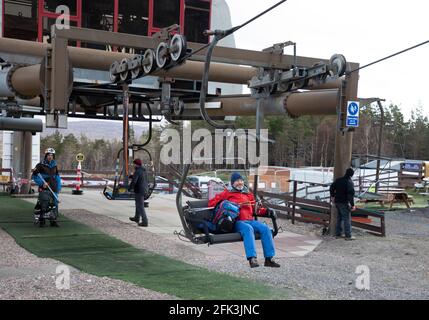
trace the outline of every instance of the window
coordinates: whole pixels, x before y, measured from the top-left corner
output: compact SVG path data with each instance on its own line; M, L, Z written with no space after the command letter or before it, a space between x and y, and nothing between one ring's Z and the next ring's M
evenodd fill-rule
M44 11L46 12L50 12L55 13L58 6L63 5L67 6L70 10L70 15L77 15L77 5L76 0L44 0Z
M37 0L18 0L14 1L10 0L4 0L4 37L6 37L24 40L36 41L38 36L37 23Z
M181 0L154 0L153 24L153 27L158 28L163 28L168 27L175 24L180 24L180 6Z
M70 16L67 18L71 26L80 26L80 22L81 4L82 0L38 0L38 41L43 42L50 42L51 27L56 21L56 19L63 15L64 11L62 10L57 13L56 11L59 6L67 6L69 9ZM76 42L70 42L70 44L76 45Z
M188 41L202 43L208 43L208 37L203 35L203 31L210 29L210 10L211 2L202 0L185 0L185 30L184 28L185 35Z
M56 19L55 18L51 18L44 16L42 19L42 31L43 36L42 38L42 42L47 43L51 43L51 31L52 25L56 23ZM77 27L77 23L74 21L70 21L70 26L75 27ZM76 41L69 41L69 45L72 46L76 46Z
M82 2L82 27L87 28L100 30L113 31L114 4L114 0L86 0Z
M82 3L82 27L85 28L95 29L97 30L114 31L114 0L83 0ZM96 44L82 43L82 47L105 50L107 46Z
M140 0L138 5L136 6L136 0L119 0L119 11L118 32L124 33L147 36L148 34L149 7L149 0Z

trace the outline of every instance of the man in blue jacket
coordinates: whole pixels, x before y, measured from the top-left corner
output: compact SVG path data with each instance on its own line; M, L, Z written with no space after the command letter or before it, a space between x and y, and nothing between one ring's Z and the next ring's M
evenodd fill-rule
M39 187L39 195L44 192L50 192L48 186L56 194L56 199L53 195L51 195L55 204L57 208L56 210L55 219L50 220L50 225L54 227L58 227L58 223L56 221L58 209L58 201L57 203L58 194L61 190L61 179L58 172L57 164L55 160L55 151L52 147L45 150L45 156L43 161L36 165L35 169L33 170L32 179ZM41 176L40 178L39 173Z

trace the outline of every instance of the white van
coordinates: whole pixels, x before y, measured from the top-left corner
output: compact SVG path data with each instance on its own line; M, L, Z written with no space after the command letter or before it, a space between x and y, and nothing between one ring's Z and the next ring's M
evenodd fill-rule
M207 176L188 176L188 181L189 181L200 189L202 193L207 193L208 189L208 185L209 181L213 181L218 182L222 184L225 183L219 178Z

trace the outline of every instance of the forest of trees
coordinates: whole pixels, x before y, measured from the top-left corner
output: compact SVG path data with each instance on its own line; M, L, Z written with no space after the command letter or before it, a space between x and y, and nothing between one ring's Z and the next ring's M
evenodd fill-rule
M335 116L309 116L293 119L284 115L284 117L267 117L264 124L269 131L270 138L276 141L269 146L269 160L271 165L296 167L305 166L333 166L334 159L336 120ZM394 105L384 107L384 122L381 155L387 157L429 160L429 146L425 144L429 139L429 122L421 107L414 109L411 118L406 122L399 107ZM60 168L67 169L76 168L75 154L82 152L86 158L84 165L86 170L114 170L116 157L122 146L120 137L115 141L102 139L90 140L84 134L77 138L72 134L63 136L58 131L41 139L41 151L48 147L54 147L57 152L57 160ZM353 154L375 155L377 151L380 125L380 112L377 106L368 108L361 112L360 125L354 133L353 146ZM159 141L161 133L168 126L154 128L151 142L147 148L151 153L156 167L158 171L163 171L163 167L159 161L159 154L161 147ZM255 117L244 117L237 120L237 128L255 128ZM193 121L192 130L203 127L209 128L207 124L201 121ZM138 143L145 142L147 133L139 137L131 137L131 141ZM147 155L141 153L136 156L147 159Z

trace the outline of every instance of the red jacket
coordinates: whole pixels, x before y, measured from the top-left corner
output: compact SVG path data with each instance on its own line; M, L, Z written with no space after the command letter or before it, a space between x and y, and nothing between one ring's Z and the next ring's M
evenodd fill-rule
M224 191L218 194L208 202L208 207L215 207L220 201L227 200L233 202L240 205L240 212L238 220L254 220L253 212L254 212L255 201L253 193L236 191L225 189ZM258 215L262 215L266 214L266 208L259 208Z

